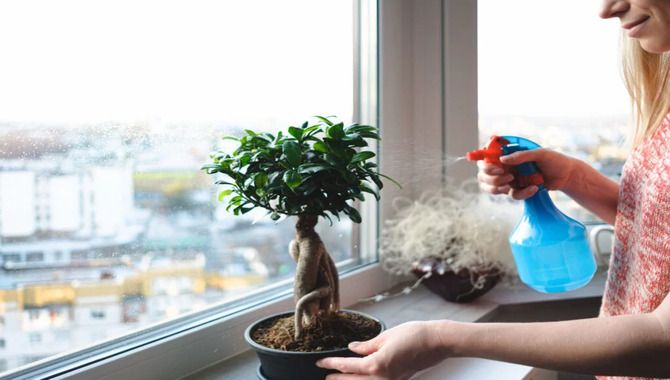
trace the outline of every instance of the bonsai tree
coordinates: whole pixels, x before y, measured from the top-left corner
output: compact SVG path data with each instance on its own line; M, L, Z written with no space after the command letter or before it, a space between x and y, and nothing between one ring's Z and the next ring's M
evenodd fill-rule
M272 220L278 221L281 216L297 216L295 239L290 242L289 253L297 263L294 284L295 312L294 316L295 340L302 337L305 326L320 318L328 318L338 311L340 306L338 275L333 261L315 229L319 217L324 217L332 223L332 217L339 219L342 213L356 223L361 223L361 216L351 203L357 200L364 201L366 192L379 200L379 191L383 186L376 164L370 161L376 154L363 148L368 147L367 139L379 139L377 129L371 126L354 124L347 126L319 116L314 123L304 122L301 127L290 126L288 130L275 134L246 130L242 137L227 136L223 138L236 141L239 145L232 153L217 151L211 155L212 162L202 167L210 175L220 173L224 175L215 183L225 186L217 198L228 203L226 208L238 216L256 208L266 209Z

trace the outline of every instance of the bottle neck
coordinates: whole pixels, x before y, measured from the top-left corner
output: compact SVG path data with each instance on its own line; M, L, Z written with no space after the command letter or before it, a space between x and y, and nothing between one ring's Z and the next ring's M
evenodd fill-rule
M538 191L533 196L529 198L524 201L524 205L527 212L545 214L555 214L560 212L551 199L549 195L548 191L544 185L540 185Z

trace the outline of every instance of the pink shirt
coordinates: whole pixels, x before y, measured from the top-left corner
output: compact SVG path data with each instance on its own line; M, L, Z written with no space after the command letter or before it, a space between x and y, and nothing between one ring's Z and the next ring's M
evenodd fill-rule
M605 316L628 314L639 314L653 311L664 299L670 290L670 118L666 118L654 135L634 149L624 166L620 183L618 204L615 225L615 240L600 315ZM599 377L599 379L634 379L629 377Z

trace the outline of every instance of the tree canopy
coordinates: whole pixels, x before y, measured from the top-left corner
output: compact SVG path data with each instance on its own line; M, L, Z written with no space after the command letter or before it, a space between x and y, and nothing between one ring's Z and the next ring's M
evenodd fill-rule
M211 154L212 162L201 167L210 175L223 174L216 182L225 188L218 195L219 201L227 201L227 210L231 209L235 215L244 214L255 208L260 207L267 210L273 220L278 220L281 215L319 215L331 220L331 215L339 219L342 212L354 222L361 223L361 215L350 203L355 200L365 201L365 192L379 200L379 191L383 186L380 176L391 179L378 172L377 164L369 160L376 156L369 148L368 139L380 140L378 130L374 126L354 124L348 126L318 115L312 123L306 121L299 127L292 126L276 134L246 130L242 136L227 136L223 138L236 141L239 146L231 153L217 151Z

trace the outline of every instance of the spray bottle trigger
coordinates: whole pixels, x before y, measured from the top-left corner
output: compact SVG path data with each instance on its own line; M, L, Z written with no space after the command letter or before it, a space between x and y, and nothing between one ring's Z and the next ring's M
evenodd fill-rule
M514 178L510 185L513 189L521 189L532 185L539 186L543 184L544 182L541 172L535 162L526 162L521 164L510 167L510 171ZM502 148L504 156L515 152L529 150L528 148L515 143L504 145Z

